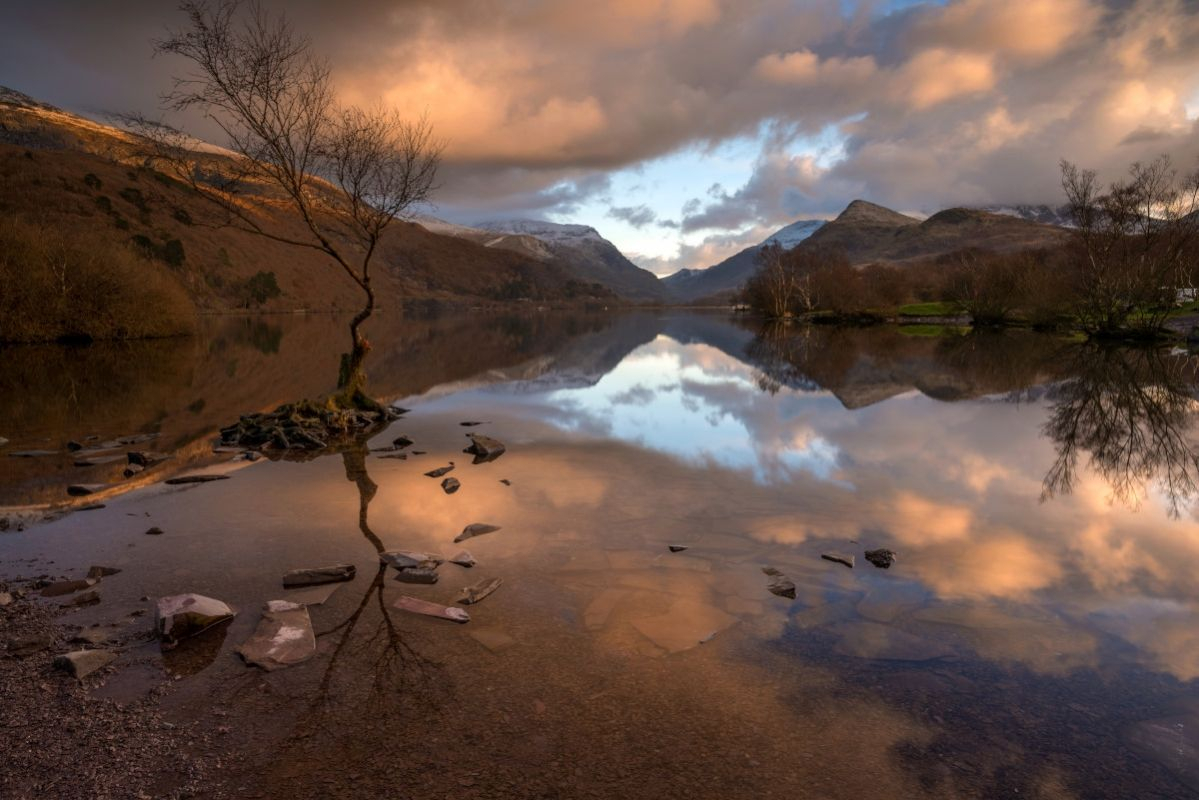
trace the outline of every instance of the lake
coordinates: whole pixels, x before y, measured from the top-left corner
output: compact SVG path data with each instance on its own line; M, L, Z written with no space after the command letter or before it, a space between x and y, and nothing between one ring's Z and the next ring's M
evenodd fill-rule
M0 545L0 580L81 575L94 563L122 569L98 585L102 601L63 618L74 625L112 624L121 656L95 695L126 703L168 680L162 703L175 722L220 733L218 749L232 754L211 785L239 796L555 797L894 797L1185 798L1199 793L1199 541L1194 424L1199 358L1181 350L1111 348L1028 331L966 333L928 328L770 327L725 313L530 313L377 319L369 368L374 391L410 411L368 442L317 458L247 462L211 451L216 430L245 413L332 389L345 323L328 317L210 318L194 339L83 348L36 347L0 349L0 453L44 449L52 455L0 458L0 505L9 506ZM354 563L358 576L310 611L319 647L314 659L270 674L245 665L234 650L252 634L287 569ZM187 591L223 599L240 612L233 622L163 654L152 637L152 598ZM125 482L121 461L78 468L65 443L148 433L174 458ZM443 563L437 585L402 584L377 559L383 549L453 554L465 546L479 563L471 569ZM401 594L451 605L461 587L491 577L504 582L459 625L395 609ZM473 431L501 440L508 452L478 465L462 451ZM194 468L228 471L228 481L167 488L161 478ZM450 495L426 472L451 463L462 488ZM771 593L767 567L794 583L794 599ZM110 484L95 497L67 498L71 483ZM458 545L452 540L472 522L500 527ZM414 440L401 459L382 449L402 434ZM893 550L890 568L872 566L865 550Z

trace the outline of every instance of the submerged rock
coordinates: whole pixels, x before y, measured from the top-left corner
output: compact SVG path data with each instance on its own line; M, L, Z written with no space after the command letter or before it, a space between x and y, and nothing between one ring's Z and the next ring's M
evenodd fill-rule
M349 564L339 564L317 568L291 570L283 575L283 588L292 588L325 584L352 580L356 574L356 566Z
M229 479L230 475L220 474L198 474L194 475L188 475L171 478L164 482L169 485L180 485L211 482L221 480Z
M772 593L783 598L795 599L796 595L796 587L793 581L778 570L772 567L763 567L762 572L769 577L768 590Z
M477 641L488 650L494 653L500 652L513 646L518 643L514 638L501 629L495 628L487 628L479 630L471 631L469 635Z
M448 559L450 563L456 564L465 568L469 568L473 567L478 563L470 552L466 550L462 550L457 554Z
M502 578L493 578L491 579L483 580L462 589L456 602L464 605L468 605L477 603L484 599L492 593L502 585Z
M437 478L445 475L454 470L454 465L451 463L450 465L438 468L425 473L424 475L431 478Z
M401 595L392 606L397 609L448 620L458 623L466 623L470 621L470 616L464 609L441 606L441 605L409 596Z
M893 564L896 554L892 551L881 547L880 549L868 550L864 553L866 560L873 564L876 568L887 569Z
M190 593L159 598L156 607L156 628L165 648L174 647L181 640L198 634L212 627L232 619L235 615L233 609L220 600L196 594Z
M93 590L79 595L64 605L73 606L84 606L98 604L101 600L99 593Z
M441 484L441 487L446 494L453 494L460 488L461 484L456 478L451 477L443 480Z
M822 559L841 564L853 569L855 559L853 555L836 552L828 552L821 555Z
M506 452L506 446L497 440L481 434L470 433L466 435L471 439L471 443L463 452L474 455L473 463L478 464L494 461Z
M474 523L466 526L463 530L452 542L459 543L468 539L479 536L495 532L501 529L499 526L481 523Z
M320 605L328 601L333 594L341 587L341 583L331 583L297 589L288 591L284 599L291 602L307 606Z
M236 649L246 662L270 671L303 662L315 655L316 641L309 613L305 605L282 600L272 600L267 603L257 629L250 639Z
M415 567L398 569L394 580L401 582L415 584L423 584L430 585L438 582L439 576L435 568Z
M66 671L77 679L82 679L116 660L116 655L106 650L80 650L60 655L54 659L55 668Z

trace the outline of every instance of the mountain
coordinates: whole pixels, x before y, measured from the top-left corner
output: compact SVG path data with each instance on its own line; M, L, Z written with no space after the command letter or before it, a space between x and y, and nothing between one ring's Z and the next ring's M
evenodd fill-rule
M747 248L713 266L702 270L682 269L662 280L672 298L679 301L688 302L736 291L757 269L757 253L767 244L778 243L785 249L792 249L810 237L826 223L822 220L801 220L790 224L777 231L762 242Z
M543 243L562 266L578 279L587 283L598 283L629 299L644 301L660 301L666 298L666 291L656 275L633 264L611 243L590 226L575 224L562 224L539 220L524 220L489 221L476 227L503 237L530 237Z
M244 307L251 278L270 272L282 293L262 306L265 310L355 310L361 303L359 289L323 254L218 225L209 205L187 187L148 167L138 153L139 139L131 133L42 103L15 90L0 89L0 216L23 216L54 231L91 233L113 248L133 246L161 264L185 288L198 309L216 311ZM515 237L505 248L398 220L387 230L373 265L374 284L381 309L411 302L433 301L476 305L519 300L548 301L595 299L610 303L615 297L608 289L583 284L535 237ZM303 222L277 199L269 185L247 183L246 196L261 224L285 237L304 238ZM195 148L200 166L235 157L226 150L197 142Z
M1065 228L1074 228L1075 224L1068 205L1055 206L1043 205L1002 205L980 206L977 210L1003 215L1015 217L1029 221Z

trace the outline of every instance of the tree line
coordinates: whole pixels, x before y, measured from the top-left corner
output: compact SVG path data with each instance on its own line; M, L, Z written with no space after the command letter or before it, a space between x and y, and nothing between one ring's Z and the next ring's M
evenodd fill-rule
M1133 163L1125 179L1103 186L1095 174L1064 160L1061 164L1062 184L1074 226L1070 238L1059 247L1002 252L972 248L902 264L851 265L843 252L804 245L788 251L773 243L758 251L758 270L743 288L741 301L768 318L807 317L840 321L882 318L898 305L939 301L948 312L967 315L974 325L1004 325L1018 320L1040 327L1074 327L1096 336L1151 334L1161 329L1169 313L1183 300L1196 300L1191 290L1199 284L1199 171L1181 175L1165 155L1149 163Z

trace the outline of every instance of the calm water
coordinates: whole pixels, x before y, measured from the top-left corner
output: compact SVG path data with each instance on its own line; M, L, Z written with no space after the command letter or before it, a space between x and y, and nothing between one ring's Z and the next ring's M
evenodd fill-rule
M177 458L137 490L108 492L105 507L0 536L0 577L83 570L97 562L126 569L101 585L104 603L72 615L81 624L112 621L146 605L139 597L194 591L225 599L243 612L229 628L168 655L144 639L145 618L127 627L120 671L100 692L134 695L165 675L181 675L167 701L181 720L220 720L232 745L260 755L230 780L250 795L302 797L402 789L404 797L1193 797L1199 790L1199 528L1195 515L1194 418L1199 359L1165 350L1111 350L1025 333L920 338L892 328L767 330L722 316L676 313L575 316L539 315L380 321L374 332L374 387L413 411L367 445L305 462L261 462L236 471L228 481L179 490L149 485L167 472L214 461L209 436L241 413L328 390L343 333L332 319L216 320L195 340L130 348L0 350L0 394L6 449L61 449L68 439L155 431ZM244 666L232 652L255 628L261 603L278 597L281 571L342 561L358 564L359 576L312 613L321 644L315 660L268 676ZM77 468L67 454L0 461L0 502L55 507L67 483L114 479L110 466ZM437 586L400 585L376 567L379 548L457 552L452 537L474 521L501 525L501 531L465 542L480 564L468 572L448 563ZM462 626L406 615L389 605L402 593L450 603L463 585L492 576L506 581ZM471 465L461 450L472 429L505 441L509 453L491 464ZM403 432L426 454L399 461L368 452ZM798 585L795 601L769 594L761 567L778 568ZM463 488L451 496L423 472L452 461ZM861 553L879 546L898 552L894 567L876 570ZM853 569L819 558L829 550L857 556Z

